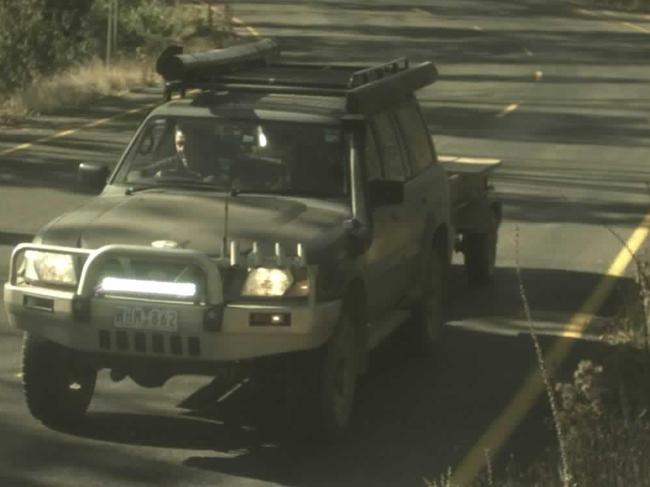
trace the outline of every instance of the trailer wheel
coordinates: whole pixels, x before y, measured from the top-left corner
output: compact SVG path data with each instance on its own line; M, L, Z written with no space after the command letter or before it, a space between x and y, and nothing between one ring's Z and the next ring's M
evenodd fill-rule
M424 279L422 297L413 308L409 321L404 324L405 336L409 349L419 356L436 356L439 351L444 329L444 324L446 285L445 259L444 252L438 248L434 248L429 252L424 264L426 268Z
M89 366L80 362L75 353L51 342L26 334L23 346L23 360L22 364L24 396L31 415L46 425L59 428L70 428L76 426L83 419L94 392L97 371Z
M498 234L498 222L497 217L494 211L490 211L488 216L489 220L489 230L485 233L465 233L463 237L463 249L465 267L469 286L476 287L488 284L493 278L495 266Z
M325 346L313 351L299 353L289 357L286 379L287 416L289 428L293 434L306 439L330 441L341 437L350 422L354 401L358 371L356 331L350 317L345 313L337 325L331 338Z

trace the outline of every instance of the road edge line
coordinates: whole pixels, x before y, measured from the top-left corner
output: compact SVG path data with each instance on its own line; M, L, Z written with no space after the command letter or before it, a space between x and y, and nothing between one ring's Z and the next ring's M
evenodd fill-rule
M249 25L244 22L239 18L236 16L232 16L231 18L233 22L237 24L239 27L243 28L249 32L252 36L256 37L260 37L262 35L255 28Z
M68 136L83 130L96 127L125 116L139 112L153 107L158 104L158 102L154 102L121 112L105 118L97 119L72 129L67 129L48 136L42 137L29 142L23 143L0 151L0 157L31 148L35 145L52 140Z

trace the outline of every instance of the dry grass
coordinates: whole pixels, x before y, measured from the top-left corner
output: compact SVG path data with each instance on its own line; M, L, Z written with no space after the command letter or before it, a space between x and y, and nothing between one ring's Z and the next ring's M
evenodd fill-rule
M27 116L50 113L63 108L73 108L81 106L105 96L117 95L133 89L157 84L162 82L160 78L153 70L155 58L164 46L174 43L183 44L186 53L223 47L237 41L236 37L232 29L231 15L228 2L213 5L208 11L207 5L184 4L180 7L164 7L164 12L174 24L175 35L169 39L157 38L149 44L136 49L137 55L131 58L118 60L108 67L99 59L94 59L51 76L35 80L30 86L3 99L0 94L0 126L20 123L21 119Z
M521 274L521 267L519 259L520 244L519 235L519 225L517 225L515 234L516 264L516 270L519 292L535 354L537 361L539 372L542 377L552 415L553 426L557 437L560 463L560 475L563 487L570 487L572 483L572 475L566 443L565 427L561 420L557 399L554 393L552 380L545 362L545 358L538 338L534 328L528 298Z
M650 266L635 255L638 289L636 311L628 320L620 322L621 334L629 337L627 341L614 343L600 365L589 361L580 362L570 382L557 384L554 391L557 413L555 421L559 424L571 474L571 486L599 487L650 486L650 464L647 460L650 447L650 356L647 347L647 330L650 312ZM495 485L505 486L563 486L567 483L562 474L565 467L558 463L557 446L533 465L524 468L513 462ZM493 485L488 478L477 479L476 485Z
M9 119L15 119L28 115L52 112L62 107L71 108L81 106L100 97L118 94L135 88L158 83L158 77L152 70L153 62L149 60L137 61L132 60L120 62L108 67L97 59L87 64L69 69L51 77L36 82L23 91L12 95L0 108L0 116L4 116Z
M646 460L650 445L650 422L647 417L649 364L647 353L637 350L626 350L615 347L616 353L602 366L586 361L581 362L575 371L571 382L557 385L559 419L564 429L566 446L573 474L572 485L578 487L637 487L650 486L650 463ZM564 485L557 459L557 452L551 449L532 466L523 467L512 460L497 485L505 487L532 486L557 487ZM483 478L476 485L487 485Z

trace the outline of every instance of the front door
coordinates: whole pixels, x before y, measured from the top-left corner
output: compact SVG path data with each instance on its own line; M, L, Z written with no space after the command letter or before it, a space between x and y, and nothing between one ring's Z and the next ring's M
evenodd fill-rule
M409 232L406 226L408 224L405 205L393 205L369 208L373 227L373 242L367 254L367 279L369 311L372 317L396 306L407 290L408 275L404 266L407 260L408 238ZM405 181L407 173L394 124L389 112L376 115L371 122L372 128L366 139L366 151L365 155L367 175L368 180L379 179Z

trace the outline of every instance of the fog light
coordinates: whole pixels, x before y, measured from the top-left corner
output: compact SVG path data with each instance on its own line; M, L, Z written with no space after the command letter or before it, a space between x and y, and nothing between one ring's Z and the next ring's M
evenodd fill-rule
M43 298L34 296L24 295L23 298L23 306L26 308L37 310L52 312L54 311L54 300L52 299Z
M291 326L291 313L251 313L249 317L249 326Z

